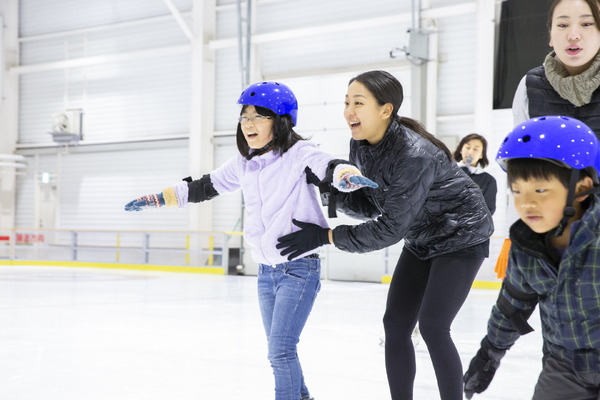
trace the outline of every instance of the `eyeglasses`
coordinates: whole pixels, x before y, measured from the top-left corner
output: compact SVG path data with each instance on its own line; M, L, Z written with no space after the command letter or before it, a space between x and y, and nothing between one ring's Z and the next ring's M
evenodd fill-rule
M271 117L262 115L257 115L253 117L244 116L240 116L237 121L241 124L248 124L246 123L251 122L254 124L259 124L264 122L267 120L272 119Z

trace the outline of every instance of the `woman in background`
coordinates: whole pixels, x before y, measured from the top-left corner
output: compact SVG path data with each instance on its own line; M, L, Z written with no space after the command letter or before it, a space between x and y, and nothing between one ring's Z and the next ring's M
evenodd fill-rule
M489 163L487 156L487 142L484 137L476 133L472 133L464 137L460 142L453 155L459 166L479 187L482 191L487 207L493 215L496 208L496 202L497 186L495 178L483 170Z
M600 135L600 65L600 0L555 0L549 9L547 25L549 29L550 45L554 50L545 57L544 64L531 70L523 77L516 91L513 101L513 113L514 125L520 124L531 118L548 115L560 115L576 118L588 125L596 134Z

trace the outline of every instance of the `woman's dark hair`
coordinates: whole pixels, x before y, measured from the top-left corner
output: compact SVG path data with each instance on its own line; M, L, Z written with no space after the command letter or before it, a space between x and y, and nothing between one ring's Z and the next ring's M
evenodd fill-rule
M393 108L391 116L392 120L396 120L400 124L414 131L431 142L445 153L450 161L452 158L452 154L445 144L430 133L426 131L423 125L414 119L399 116L398 112L403 100L403 89L401 84L396 78L386 71L377 70L362 73L353 78L349 81L349 85L356 81L364 85L375 98L380 106L390 103Z
M472 140L477 140L481 141L482 145L482 158L477 163L483 168L489 165L489 161L487 157L487 143L486 139L482 136L476 133L473 133L466 136L461 140L456 149L453 155L456 161L462 161L462 156L461 152L464 145Z
M291 118L288 114L284 115L279 115L267 108L255 106L256 113L260 115L270 117L273 121L273 138L269 145L262 149L255 149L252 154L259 150L258 155L265 153L272 150L276 153L283 154L297 142L305 139L293 130L293 123ZM247 157L251 154L250 150L241 128L241 124L238 123L236 135L236 139L238 150L242 156ZM241 116L249 105L244 105L240 112Z
M591 10L596 27L596 29L600 30L600 0L582 0L587 3ZM547 18L547 27L550 33L552 27L552 23L554 11L558 4L564 0L555 0L550 6Z

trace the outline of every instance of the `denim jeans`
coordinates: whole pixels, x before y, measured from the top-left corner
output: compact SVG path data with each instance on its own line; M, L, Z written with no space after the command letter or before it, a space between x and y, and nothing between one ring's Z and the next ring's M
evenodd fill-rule
M297 345L302 331L313 306L315 299L320 288L320 260L316 258L303 258L280 264L274 266L259 264L258 277L258 297L263 322L268 342L268 357L272 367L275 380L275 400L298 400L309 396L309 392L305 384L301 366L297 354Z

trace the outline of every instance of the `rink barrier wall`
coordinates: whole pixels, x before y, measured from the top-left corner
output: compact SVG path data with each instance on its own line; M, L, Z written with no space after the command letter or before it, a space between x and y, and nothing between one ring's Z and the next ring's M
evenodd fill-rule
M8 260L4 261L0 260L0 266L4 265L15 266L48 266L69 267L90 268L113 269L148 271L173 272L180 273L195 273L206 274L225 275L225 269L217 267L188 267L161 265L135 264L122 264L83 262L55 261L23 260ZM475 289L484 289L499 290L501 286L501 282L475 281L471 287ZM381 280L382 284L390 284L393 276L383 276Z
M500 281L496 282L490 281L474 281L472 287L474 289L484 289L499 290L501 287L502 282ZM392 277L393 276L385 275L382 278L381 283L386 284L387 284L391 283Z
M0 229L0 260L5 259L9 262L40 263L35 265L69 265L86 267L145 270L166 270L176 272L189 272L194 269L222 274L227 273L231 262L240 262L236 257L236 248L230 246L230 239L241 236L242 232L224 231L132 231L80 230L28 228Z
M13 266L47 266L68 267L91 268L148 271L173 272L182 273L195 273L206 274L225 275L225 269L218 267L204 267L157 265L140 264L106 263L84 262L58 261L20 260L8 260L4 261L0 260L0 266L4 265Z

